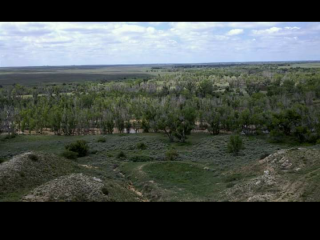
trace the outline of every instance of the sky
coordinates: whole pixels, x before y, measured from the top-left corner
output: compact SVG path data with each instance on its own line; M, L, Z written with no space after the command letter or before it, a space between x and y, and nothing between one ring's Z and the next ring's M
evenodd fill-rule
M27 66L92 65L178 63L244 62L257 61L287 61L320 60L320 22L96 22L26 22L0 22L0 67Z

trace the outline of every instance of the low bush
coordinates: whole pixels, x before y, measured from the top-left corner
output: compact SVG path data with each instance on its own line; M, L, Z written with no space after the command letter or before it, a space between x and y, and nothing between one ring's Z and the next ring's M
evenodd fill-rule
M90 154L94 154L93 155L98 153L100 151L96 150L92 150L91 152L90 150Z
M77 142L69 144L70 145L65 146L66 150L77 153L77 157L84 157L88 155L89 149L87 142L82 140L78 140Z
M153 158L149 156L146 156L142 155L140 156L136 156L130 157L130 158L129 160L133 162L149 162L154 161L154 158Z
M17 134L8 134L10 135L6 135L3 139L4 140L8 140L13 139L17 137Z
M67 150L65 151L60 155L63 156L65 158L72 160L76 160L78 156L79 155L75 152L73 152L71 151Z
M265 153L264 153L260 156L260 160L262 160L269 156L271 154Z
M138 143L137 146L138 149L142 150L146 150L147 149L147 145L144 143Z
M38 156L34 154L29 154L28 157L29 159L35 162L39 160Z
M230 183L239 181L243 178L242 174L238 173L234 173L236 174L232 174L228 176L227 175L224 181L226 183Z
M105 186L101 189L103 194L105 195L109 195L109 191Z
M105 143L106 142L106 138L102 137L98 138L97 142L100 143Z
M179 156L178 152L174 149L172 149L166 152L166 160L169 161L173 161L177 160Z
M119 159L123 159L127 157L125 153L122 151L119 153L118 152L117 158Z
M283 132L276 130L272 130L270 133L269 137L271 142L274 143L283 143L285 140L285 134Z

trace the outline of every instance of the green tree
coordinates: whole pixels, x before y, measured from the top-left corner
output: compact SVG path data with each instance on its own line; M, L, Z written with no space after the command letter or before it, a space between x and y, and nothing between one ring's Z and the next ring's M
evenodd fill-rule
M234 154L235 156L239 155L240 152L243 148L244 150L244 145L242 140L240 136L236 135L232 136L231 135L227 148L228 146L228 152Z

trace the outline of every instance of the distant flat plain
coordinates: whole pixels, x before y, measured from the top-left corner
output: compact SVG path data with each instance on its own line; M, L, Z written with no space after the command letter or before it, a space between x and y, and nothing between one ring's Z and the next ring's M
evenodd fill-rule
M152 68L141 65L142 66L77 66L55 67L28 67L6 68L0 68L0 85L5 86L15 84L27 85L31 86L41 84L55 84L79 82L90 81L109 81L124 80L132 78L151 78L155 73L147 71Z
M149 79L160 74L171 74L171 72L167 72L166 69L171 69L175 67L183 68L187 66L200 67L214 67L237 66L256 65L267 64L260 62L251 62L249 63L217 63L195 64L157 64L135 65L114 65L68 66L52 66L30 67L14 67L0 68L0 85L4 87L15 84L19 84L27 86L34 86L42 84L50 84L77 83L91 81L118 81L132 79ZM278 67L279 69L302 68L320 68L320 62L268 62L268 64L286 64ZM154 69L162 69L159 71Z

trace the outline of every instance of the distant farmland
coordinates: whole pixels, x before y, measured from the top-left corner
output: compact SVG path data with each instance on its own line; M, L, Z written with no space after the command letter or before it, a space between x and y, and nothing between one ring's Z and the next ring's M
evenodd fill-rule
M147 68L145 67L129 67L125 66L99 67L100 66L92 67L82 67L48 67L26 68L4 68L0 69L0 85L4 86L8 85L17 84L27 85L50 84L55 84L68 83L90 81L111 81L124 80L132 78L144 78L148 79L155 75L151 74L153 73L146 72Z

